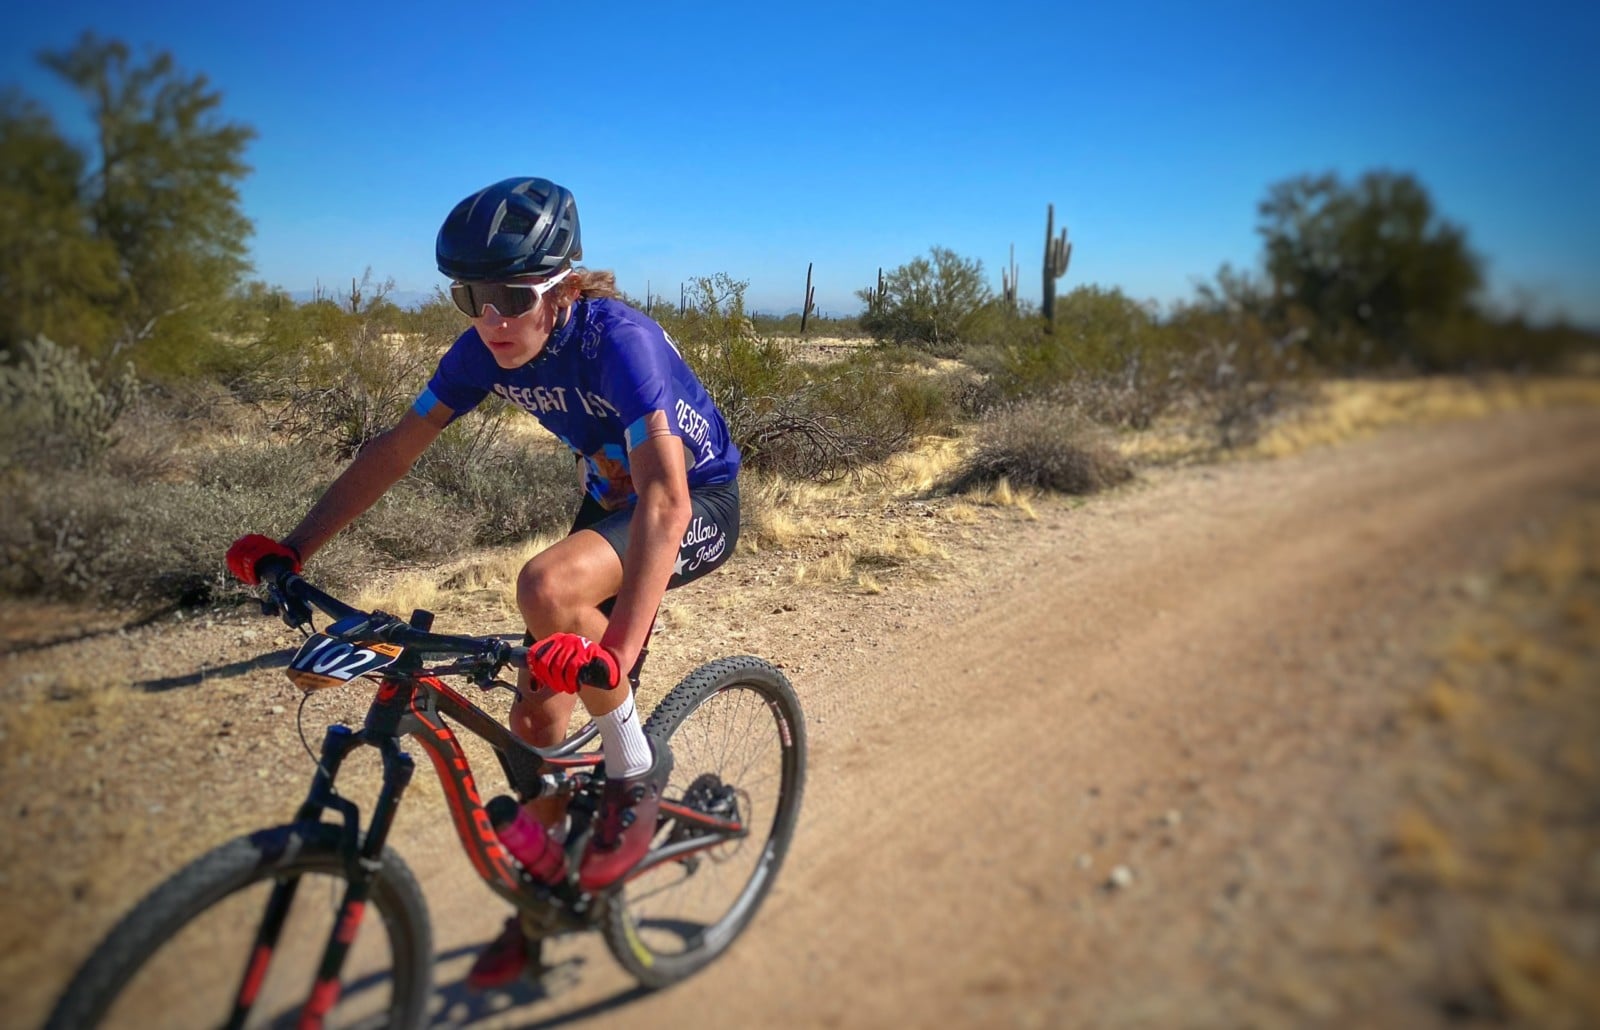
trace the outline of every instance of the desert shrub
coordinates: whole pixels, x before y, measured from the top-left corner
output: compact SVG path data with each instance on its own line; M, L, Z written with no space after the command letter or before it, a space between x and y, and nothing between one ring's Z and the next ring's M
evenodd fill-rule
M696 281L685 316L664 321L685 359L717 403L748 466L803 478L836 478L883 457L935 424L947 424L953 407L930 377L864 355L825 366L805 367L789 361L781 343L759 335L744 310L744 283L721 274Z
M1171 338L1149 307L1135 302L1117 290L1089 286L1076 288L1057 301L1056 324L1049 328L1039 319L1016 318L996 326L987 336L985 345L972 353L975 364L991 376L990 403L995 395L1008 400L1036 397L1063 398L1082 413L1100 424L1144 429L1175 402L1177 387L1172 378Z
M806 320L805 336L810 337L840 338L850 340L866 339L870 336L863 328L858 317L854 315L836 315L825 313L812 313ZM750 317L757 332L764 335L794 337L801 336L801 317L798 311L780 315L751 313Z
M982 261L963 258L949 248L931 247L928 258L918 257L883 275L883 295L876 295L876 285L856 292L867 308L859 317L859 326L879 341L911 345L942 357L959 357L968 343L985 332L985 322L998 314L998 306L984 276Z
M448 505L459 525L465 519L471 533L456 532L460 543L491 546L524 540L543 532L564 531L570 524L580 500L574 456L565 448L501 433L473 433L461 421L451 426L420 459L410 478L428 484Z
M338 472L338 463L308 448L268 440L227 443L197 453L191 476L182 482L130 481L98 469L12 476L10 502L0 516L1 591L12 595L136 603L160 600L196 603L246 590L228 577L222 558L229 544L245 531L282 535L295 525ZM335 590L354 586L367 569L448 559L474 543L501 542L508 511L517 512L513 490L497 507L448 494L422 477L400 483L352 525L332 539L314 559L317 581ZM574 494L568 465L566 496ZM514 539L530 533L525 525Z
M696 279L688 294L689 305L684 315L662 321L687 363L716 402L736 439L742 438L750 424L791 388L796 376L781 345L774 338L760 336L745 311L744 296L747 284L723 273Z
M197 483L131 483L94 470L62 472L48 477L29 476L12 485L11 502L0 517L0 546L5 558L0 589L11 595L123 603L162 601L198 603L218 595L244 589L229 579L222 559L229 544L247 527L267 532L284 532L302 512L278 495L256 488L225 491ZM335 569L340 567L340 554L360 550L347 541L331 549ZM334 586L348 585L348 574L335 574L327 581Z
M1041 320L1017 320L1009 332L1000 337L1003 373L1008 394L1018 396L1048 393L1070 379L1083 374L1105 374L1120 371L1133 359L1159 347L1154 312L1116 290L1084 285L1069 292L1057 300L1055 324L1047 328Z
M76 351L39 336L22 342L12 351L0 353L0 404L7 416L0 420L0 452L10 464L38 469L85 466L100 458L115 440L113 429L121 413L138 394L138 383L131 366L123 365L120 374L102 381L99 368Z
M473 541L474 523L452 499L418 479L406 479L397 484L346 530L383 562L390 564L433 563L452 557Z
M336 341L306 348L295 356L283 378L287 388L273 428L339 457L352 457L364 444L396 424L427 381L438 355L412 341L360 329Z
M997 411L979 427L974 451L945 486L954 493L1007 480L1014 485L1024 485L1069 494L1088 494L1125 481L1133 475L1129 465L1105 438L1104 432L1080 411L1060 399L1034 398Z
M1233 449L1256 440L1268 419L1301 396L1307 367L1299 344L1304 335L1292 329L1280 335L1252 310L1235 307L1198 304L1176 308L1167 325L1174 346L1168 364L1168 382L1180 395L1189 412L1211 428L1220 447Z
M804 381L746 425L739 444L751 467L795 478L833 479L848 475L909 446L920 435L951 432L957 408L951 378L884 361L871 352L808 370Z
M104 467L115 478L128 482L178 481L184 477L184 446L186 435L182 426L147 406L140 405L122 417L119 436L105 454Z
M443 313L438 298L418 312L404 312L386 299L393 281L374 285L369 275L354 281L346 298L321 297L290 308L277 307L254 323L260 363L236 385L242 397L268 406L274 413L272 429L345 459L399 420L433 372L439 357L465 325L463 319Z

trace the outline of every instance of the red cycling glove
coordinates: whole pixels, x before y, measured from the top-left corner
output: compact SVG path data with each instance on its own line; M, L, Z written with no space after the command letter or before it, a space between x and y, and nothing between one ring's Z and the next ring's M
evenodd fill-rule
M615 657L604 647L577 634L556 633L535 644L528 654L528 667L537 684L552 690L565 693L576 693L581 685L600 686L598 683L579 683L579 673L596 660L602 664L595 671L604 673L604 688L612 689L619 683L619 668Z
M270 557L282 557L291 560L294 573L302 572L302 564L299 554L292 548L261 534L249 534L235 541L227 551L226 562L231 573L247 585L255 586L260 581L255 568L264 559Z

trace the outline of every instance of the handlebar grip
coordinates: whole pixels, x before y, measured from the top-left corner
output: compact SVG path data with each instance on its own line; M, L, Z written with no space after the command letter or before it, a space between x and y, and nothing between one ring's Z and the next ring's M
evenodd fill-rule
M600 658L592 658L580 668L577 677L579 685L601 689L612 689L617 685L611 681L607 664Z
M294 566L291 560L280 555L268 555L257 562L255 568L257 576L259 582L275 584L283 575L294 572Z

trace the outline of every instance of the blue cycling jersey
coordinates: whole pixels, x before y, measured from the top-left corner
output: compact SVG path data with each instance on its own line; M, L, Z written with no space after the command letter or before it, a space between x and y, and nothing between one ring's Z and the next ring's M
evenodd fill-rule
M534 416L585 461L585 489L604 507L613 511L635 502L628 452L646 438L644 417L657 410L665 413L672 432L684 442L690 487L728 483L736 478L741 458L720 413L661 326L644 314L613 299L587 298L576 302L566 323L553 333L538 356L518 369L502 369L474 329L464 332L443 356L431 381L412 407L421 415L442 403L458 417L476 406L493 391Z

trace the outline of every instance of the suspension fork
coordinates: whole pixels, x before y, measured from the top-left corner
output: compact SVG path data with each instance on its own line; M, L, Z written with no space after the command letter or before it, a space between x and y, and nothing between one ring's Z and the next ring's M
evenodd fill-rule
M395 736L335 725L327 729L317 770L306 800L296 814L296 823L320 822L323 811L332 808L343 816L341 847L348 885L298 1025L303 1028L318 1028L339 997L339 974L356 934L381 863L380 857L401 799L414 773L414 761L401 750ZM280 881L273 889L227 1027L240 1027L248 1018L266 974L299 884L299 877ZM378 748L382 759L383 783L364 842L360 836L359 810L353 802L336 794L333 785L345 757L367 743Z

